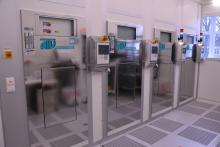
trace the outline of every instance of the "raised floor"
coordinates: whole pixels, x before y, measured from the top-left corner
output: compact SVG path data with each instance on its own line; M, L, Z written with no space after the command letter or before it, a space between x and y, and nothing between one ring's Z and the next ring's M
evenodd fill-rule
M166 114L136 128L128 131L127 133L120 135L105 141L95 146L98 147L220 147L220 104L208 102L195 101L197 102L192 102Z

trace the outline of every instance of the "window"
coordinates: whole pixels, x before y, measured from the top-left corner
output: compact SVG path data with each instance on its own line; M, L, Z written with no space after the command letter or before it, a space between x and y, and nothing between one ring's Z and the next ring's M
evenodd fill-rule
M202 21L202 30L204 34L205 53L205 54L207 58L220 58L220 16L207 16L209 17L204 17Z

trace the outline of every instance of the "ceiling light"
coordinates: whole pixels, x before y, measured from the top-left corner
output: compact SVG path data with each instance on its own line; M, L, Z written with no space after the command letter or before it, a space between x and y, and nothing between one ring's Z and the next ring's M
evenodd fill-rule
M220 6L220 0L212 0L213 5L216 6Z

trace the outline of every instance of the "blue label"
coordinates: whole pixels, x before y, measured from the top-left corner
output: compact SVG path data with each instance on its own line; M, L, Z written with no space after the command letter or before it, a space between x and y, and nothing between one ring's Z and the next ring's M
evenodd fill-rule
M117 42L116 47L117 49L122 50L126 48L126 42L124 42L120 41L122 42Z
M57 45L56 43L56 39L42 38L40 40L40 47L42 50L46 50L59 49L74 49L75 40L74 38L70 38L69 40L69 44L67 45Z
M56 46L56 40L55 39L51 39L43 38L41 39L40 40L40 48L45 50L54 49Z

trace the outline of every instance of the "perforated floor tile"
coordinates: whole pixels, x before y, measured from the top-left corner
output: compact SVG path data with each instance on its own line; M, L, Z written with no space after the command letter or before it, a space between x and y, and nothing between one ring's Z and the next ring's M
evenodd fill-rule
M111 109L114 111L118 113L125 114L127 114L133 112L135 109L130 108L126 106L118 106L120 107L116 108L115 107Z
M162 119L157 120L150 124L151 125L155 127L157 127L161 129L169 132L173 132L182 126L184 125L180 123L175 121L170 120L165 118L160 118Z
M72 135L74 136L71 136L61 139L55 141L50 143L52 147L69 147L73 145L75 145L79 143L84 141L82 138L76 135Z
M197 108L190 106L187 105L187 106L182 107L178 109L178 110L189 113L197 115L200 115L206 111L206 110L198 108Z
M102 145L102 147L147 147L138 143L133 140L132 140L127 137L124 136L119 138L118 139L106 144Z
M214 119L212 120L220 121L220 113L212 112L211 112L206 115L204 116L207 118Z
M129 134L141 140L150 144L153 144L157 142L166 136L167 136L167 134L152 128L147 126L144 127L139 129Z
M210 142L211 144L211 141L218 135L205 131L195 128L191 127L189 127L185 129L185 130L178 134L179 135L190 140L197 142L204 145L209 145Z
M117 120L116 120L109 123L111 125L117 128L121 127L128 124L132 122L133 121L127 118L122 118Z
M203 119L203 118L199 120L193 124L193 125L209 130L215 132L220 133L220 123L213 121L205 119Z
M207 109L209 109L214 106L214 105L202 102L194 102L190 104L190 105L199 107Z
M39 133L46 139L50 139L64 135L71 132L69 129L61 125L57 125L57 126L50 127L45 129L46 128L42 128L38 129Z

